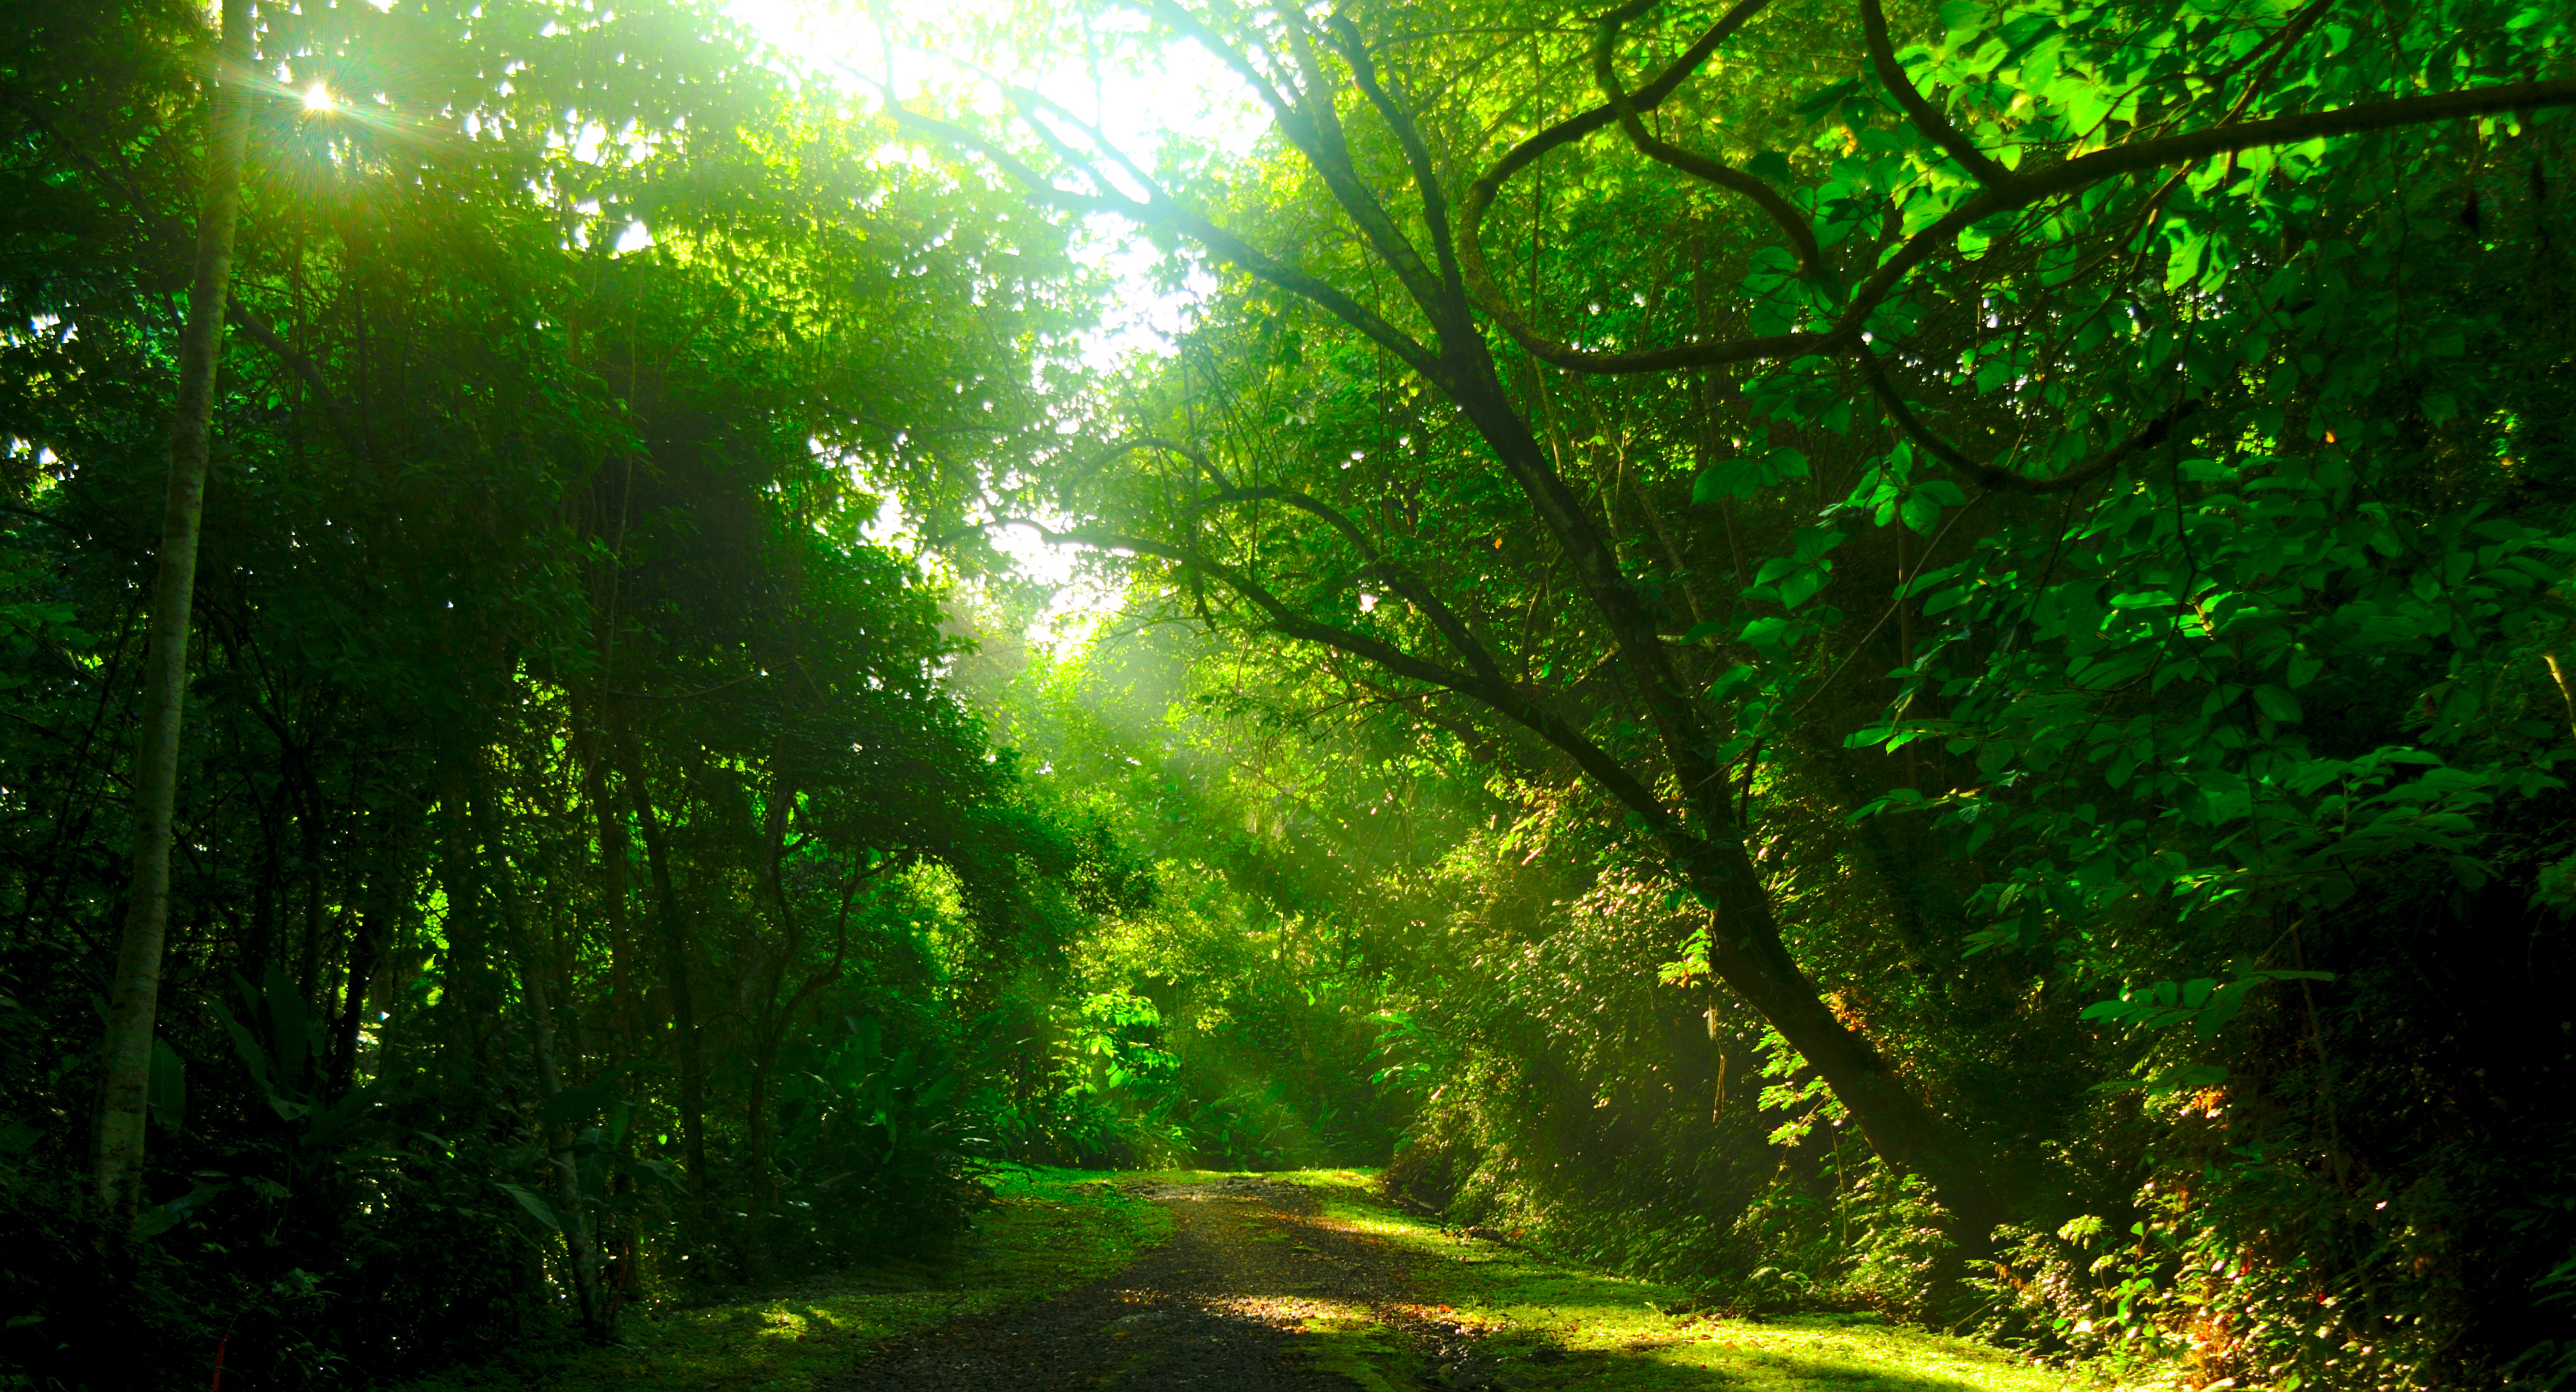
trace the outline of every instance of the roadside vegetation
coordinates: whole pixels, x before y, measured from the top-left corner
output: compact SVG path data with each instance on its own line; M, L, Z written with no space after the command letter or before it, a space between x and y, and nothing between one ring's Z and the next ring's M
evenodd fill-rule
M1115 1272L1169 1232L1168 1215L1114 1187L1123 1175L1028 1168L996 1176L990 1206L951 1244L767 1290L650 1303L626 1313L609 1348L570 1339L404 1384L405 1392L475 1392L504 1388L567 1392L681 1392L685 1389L797 1392L844 1373L882 1341L966 1313L1040 1300Z

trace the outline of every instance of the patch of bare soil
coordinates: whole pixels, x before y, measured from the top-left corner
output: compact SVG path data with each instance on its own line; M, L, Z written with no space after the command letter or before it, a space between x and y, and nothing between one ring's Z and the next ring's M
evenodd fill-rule
M1361 1384L1314 1363L1315 1329L1389 1325L1436 1358L1466 1332L1405 1301L1406 1273L1398 1253L1317 1213L1314 1195L1295 1185L1246 1177L1201 1184L1132 1185L1128 1192L1170 1206L1176 1220L1171 1238L1125 1270L1045 1302L960 1319L890 1344L832 1385L832 1392L1068 1392L1074 1389L1203 1389L1228 1392L1350 1392Z

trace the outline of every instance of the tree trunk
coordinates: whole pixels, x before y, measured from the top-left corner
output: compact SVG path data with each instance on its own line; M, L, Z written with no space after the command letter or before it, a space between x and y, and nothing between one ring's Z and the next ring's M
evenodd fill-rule
M1611 792L1635 803L1630 810L1664 827L1661 836L1675 870L1717 913L1710 944L1710 967L1819 1071L1883 1158L1928 1180L1953 1214L1958 1239L1975 1248L2004 1216L1992 1157L1902 1083L1872 1043L1837 1018L1785 948L1767 891L1744 848L1741 824L1726 803L1725 784L1706 760L1709 736L1686 697L1687 686L1660 652L1654 625L1575 497L1556 474L1526 423L1505 396L1482 341L1470 331L1453 336L1454 351L1471 366L1443 384L1504 462L1570 559L1632 677L1679 784L1698 791L1690 800L1698 826L1685 830L1642 780Z
M802 1003L802 992L786 1010L778 1010L778 998L791 965L802 949L802 932L783 889L782 862L796 788L782 777L774 782L764 820L760 890L769 901L780 933L780 945L771 962L759 996L758 1041L746 1108L745 1141L747 1168L766 1212L771 1199L767 1144L767 1092L772 1071L796 1003Z
M708 1188L703 1134L704 1076L694 1013L686 925L678 906L662 828L645 785L639 758L631 746L622 750L625 786L646 848L648 868L656 896L656 918L663 949L666 984L670 994L679 1057L682 1133L691 1196L697 1219L703 1220Z
M597 731L584 724L576 728L576 752L583 769L585 797L596 819L602 880L601 890L610 956L611 1002L608 1021L611 1071L621 1077L630 1103L638 1101L636 1080L627 1074L631 1062L642 1050L640 1039L646 1016L636 995L626 900L626 874L631 845L625 814L608 798L605 741ZM603 1260L603 1324L613 1328L621 1305L642 1291L632 1228L604 1213L601 1229L594 1235ZM631 1192L632 1179L618 1172L606 1182L609 1197ZM621 1132L613 1142L619 1158L627 1156L630 1140Z
M1684 828L1643 779L1607 790L1656 825L1674 869L1717 913L1710 944L1710 967L1819 1071L1882 1158L1929 1181L1954 1218L1954 1236L1971 1249L1981 1248L2006 1213L1996 1158L1907 1087L1871 1042L1836 1016L1785 948L1769 894L1744 847L1743 829L1706 750L1713 741L1681 675L1670 665L1651 617L1575 495L1556 472L1520 412L1505 394L1488 349L1461 304L1444 339L1459 366L1441 383L1499 456L1571 562L1595 611L1601 615L1681 788L1695 824Z
M550 1100L563 1091L564 1075L557 1056L555 1032L541 959L531 938L516 895L515 879L477 768L471 798L476 833L489 866L510 947L518 962L529 1015L531 1044L542 1098ZM550 1148L549 1163L556 1169L562 1224L583 1324L594 1336L600 1332L601 1302L597 1252L591 1240L586 1206L580 1189L578 1164L573 1154L574 1131L569 1121L537 1128L540 1140Z
M223 0L216 67L209 82L210 134L188 319L180 342L180 372L142 701L142 735L135 765L135 833L129 909L116 964L102 1054L102 1077L96 1161L97 1202L114 1220L130 1226L140 1202L149 1074L169 905L169 861L194 580L216 379L237 219L240 173L247 145L249 0Z
M1768 899L1740 852L1731 858L1718 853L1694 864L1689 879L1717 912L1710 933L1709 957L1712 970L1817 1069L1882 1158L1929 1181L1955 1221L1955 1238L1971 1250L1981 1247L2005 1214L1990 1158L1900 1080L1871 1042L1837 1018L1783 945Z
M371 986L387 945L393 942L404 906L410 838L419 809L405 797L380 819L364 885L340 1012L334 1025L327 1098L335 1103L355 1086L359 1035Z

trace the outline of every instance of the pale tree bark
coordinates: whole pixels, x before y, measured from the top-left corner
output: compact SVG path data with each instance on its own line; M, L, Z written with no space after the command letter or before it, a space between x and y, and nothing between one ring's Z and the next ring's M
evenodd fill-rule
M250 24L248 0L223 0L218 52L208 85L210 128L189 311L180 344L180 373L157 572L152 593L141 740L135 763L135 834L128 914L116 965L105 1035L96 1164L97 1198L103 1211L129 1224L139 1205L149 1073L169 904L169 860L193 592L213 403L232 260L250 107L247 85Z

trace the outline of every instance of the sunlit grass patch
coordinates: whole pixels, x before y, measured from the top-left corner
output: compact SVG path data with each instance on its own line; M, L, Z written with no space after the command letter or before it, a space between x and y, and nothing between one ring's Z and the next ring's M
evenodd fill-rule
M1397 1392L1420 1383L1398 1372L1411 1362L1402 1334L1387 1325L1360 1316L1306 1318L1303 1327L1313 1342L1307 1356L1310 1364L1341 1375L1365 1392Z
M629 1314L614 1346L528 1354L410 1384L407 1392L482 1392L505 1387L556 1392L670 1392L724 1389L745 1392L803 1392L820 1378L846 1371L866 1349L886 1338L955 1317L1058 1293L1117 1270L1170 1232L1170 1214L1127 1196L1110 1183L1130 1176L1066 1170L1014 1170L995 1186L995 1205L950 1259L932 1264L900 1262L839 1274L756 1296Z
M1476 1331L1479 1353L1496 1359L1514 1384L1531 1389L1592 1388L1663 1392L1724 1388L1774 1392L2063 1392L2091 1384L1985 1344L1887 1324L1874 1316L1813 1316L1754 1321L1662 1313L1686 1297L1679 1288L1576 1269L1495 1244L1465 1241L1428 1223L1328 1188L1324 1215L1340 1225L1381 1238L1409 1255L1418 1306L1403 1312Z

